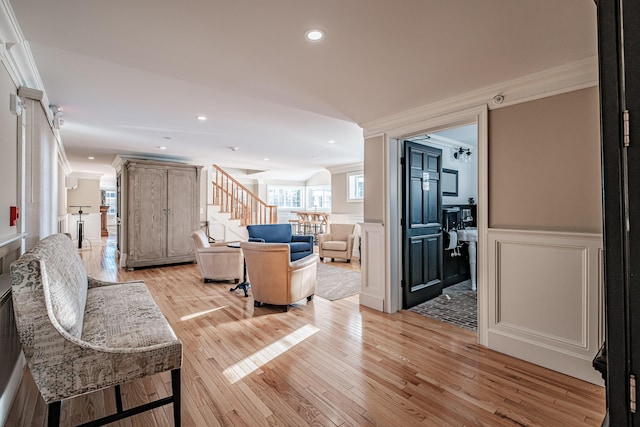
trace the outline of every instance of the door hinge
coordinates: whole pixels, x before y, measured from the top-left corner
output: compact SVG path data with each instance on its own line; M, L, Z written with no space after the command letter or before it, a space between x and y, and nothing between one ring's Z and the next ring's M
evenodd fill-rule
M405 286L405 281L403 278L401 281L401 288L404 288Z
M400 164L403 165L405 164L405 159L406 158L402 157L400 159Z
M404 220L402 217L400 220L400 225L403 226L404 226Z
M635 375L631 374L630 377L630 410L632 413L636 413L636 380Z
M623 115L623 146L625 147L629 147L630 143L629 121L629 110L624 110Z

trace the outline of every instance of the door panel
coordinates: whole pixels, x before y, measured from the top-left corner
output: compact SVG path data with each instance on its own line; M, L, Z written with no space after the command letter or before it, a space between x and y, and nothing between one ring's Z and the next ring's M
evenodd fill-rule
M404 208L403 235L403 267L404 271L403 290L403 308L409 308L436 296L442 292L442 227L440 175L441 171L441 150L405 141L403 196Z
M187 256L193 253L191 234L194 230L194 221L196 201L199 196L195 191L195 183L196 175L192 169L188 170L178 170L168 169L168 198L167 202L168 212L167 237L167 255L171 257L176 256Z
M129 229L129 256L131 260L164 258L166 254L166 245L165 234L167 217L166 206L167 195L166 176L166 171L152 168L139 167L130 173L133 183L133 191L129 191L129 209L134 210L133 215L128 216L134 220Z

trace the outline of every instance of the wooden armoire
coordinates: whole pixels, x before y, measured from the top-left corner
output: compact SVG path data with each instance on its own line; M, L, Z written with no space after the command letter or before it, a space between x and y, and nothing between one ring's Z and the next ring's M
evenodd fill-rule
M187 262L191 262L195 260L190 234L199 228L200 177L202 167L188 164L130 158L118 156L114 162L117 174L117 192L118 198L117 221L118 250L121 267L131 268Z

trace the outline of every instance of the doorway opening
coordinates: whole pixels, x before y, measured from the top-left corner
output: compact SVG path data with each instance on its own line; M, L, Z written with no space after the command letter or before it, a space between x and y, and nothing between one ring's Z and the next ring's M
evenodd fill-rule
M414 143L441 150L440 190L437 216L442 228L441 243L439 248L441 289L426 300L415 304L409 304L403 299L403 306L416 313L469 330L477 331L478 316L477 285L478 197L478 125L474 123L461 126L451 127L404 138L404 142ZM405 266L405 295L408 277L414 273ZM406 264L407 256L406 250L403 258Z

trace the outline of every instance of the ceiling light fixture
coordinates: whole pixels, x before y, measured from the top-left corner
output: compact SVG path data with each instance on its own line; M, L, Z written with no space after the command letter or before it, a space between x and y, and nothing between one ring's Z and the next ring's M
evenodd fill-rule
M335 140L329 140L328 143L330 144L334 144L335 142Z
M93 156L89 156L88 159L91 160L95 160L95 157Z
M229 149L233 152L235 152L239 150L239 147L235 146L230 146Z
M269 158L265 158L262 160L266 161L269 161Z
M305 36L308 41L315 42L319 41L323 39L325 35L324 31L320 29L309 29L305 34Z
M206 121L207 119L207 117L203 115L200 115L196 117L198 121L199 120L202 121Z
M162 150L166 150L168 148L165 146L158 146L158 149Z

